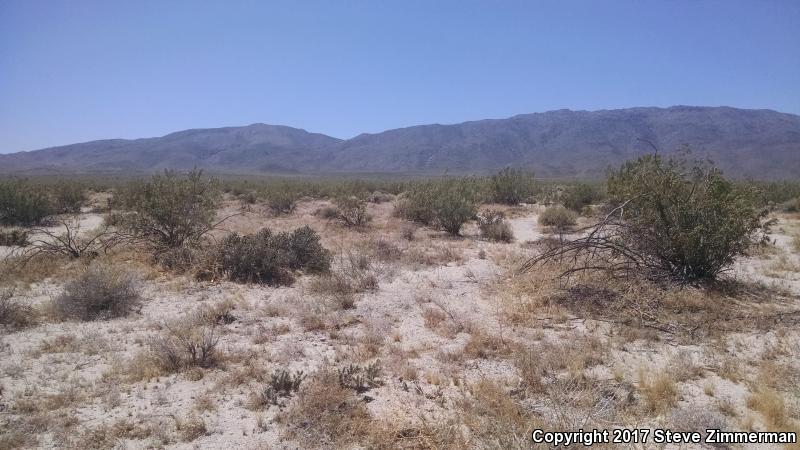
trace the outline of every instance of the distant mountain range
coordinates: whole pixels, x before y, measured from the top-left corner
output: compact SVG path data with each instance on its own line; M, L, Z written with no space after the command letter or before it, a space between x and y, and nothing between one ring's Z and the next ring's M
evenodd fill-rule
M258 124L240 127L186 130L155 138L102 140L31 151L0 155L0 173L35 174L45 173L150 172L166 168L185 169L196 166L212 172L249 174L260 173L395 173L442 174L485 173L509 166L529 169L543 177L596 177L625 160L653 152L650 142L666 154L688 145L694 156L713 159L729 176L764 179L800 178L800 116L767 110L751 110L722 107L675 106L668 108L638 108L592 111L562 110L514 116L510 118L473 121L450 125L424 125L390 130L375 134L364 134L344 140L285 126Z

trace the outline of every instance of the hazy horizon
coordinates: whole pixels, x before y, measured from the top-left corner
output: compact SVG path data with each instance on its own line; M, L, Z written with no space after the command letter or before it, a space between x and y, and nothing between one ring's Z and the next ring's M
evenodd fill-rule
M190 2L4 2L0 6L0 154L103 139L155 137L186 129L237 126L259 123L290 126L343 139L384 130L433 123L447 124L563 109L588 110L676 106L725 106L800 114L800 51L800 3L791 1L671 2L622 1L606 4L584 1L493 4L480 2L338 3L326 2L281 3L221 2L198 5Z

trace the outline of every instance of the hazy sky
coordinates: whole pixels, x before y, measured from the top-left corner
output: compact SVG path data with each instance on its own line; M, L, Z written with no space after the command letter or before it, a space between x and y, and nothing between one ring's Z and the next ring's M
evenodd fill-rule
M130 138L156 136L183 129L264 123L289 125L342 138L420 123L449 123L565 108L589 110L637 106L722 105L800 113L800 0L706 1L607 0L561 1L300 1L80 1L0 0L0 152L18 151L103 138Z

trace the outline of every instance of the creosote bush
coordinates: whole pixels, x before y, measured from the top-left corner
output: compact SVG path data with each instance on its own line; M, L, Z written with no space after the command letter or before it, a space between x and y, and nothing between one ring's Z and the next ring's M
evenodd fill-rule
M293 270L303 270L310 273L323 273L329 270L331 262L330 252L322 247L316 232L306 225L291 232L274 233L268 229L262 229L256 234L244 236L234 233L226 237L217 248L214 264L216 269L233 281L270 284L271 285L289 285L294 281Z
M366 212L366 202L363 200L355 196L349 196L347 197L341 197L336 199L337 211L337 217L345 226L352 227L363 227L373 218Z
M563 204L568 209L580 213L588 206L602 199L602 195L598 186L583 183L579 183L569 187L563 197Z
M275 189L270 191L267 195L267 200L269 208L275 214L289 214L293 212L296 206L296 203L299 197L299 193L290 190L285 188L283 189Z
M585 270L603 270L612 276L644 275L652 279L668 279L684 283L712 281L731 266L737 257L744 255L755 245L766 242L770 228L774 221L767 219L767 210L758 206L758 192L751 184L735 184L725 179L719 170L712 165L687 162L685 158L675 157L664 160L657 155L649 155L627 163L609 176L608 185L611 212L582 237L564 243L530 260L522 267L525 271L540 262L569 259L572 263L562 276Z
M537 186L533 174L520 169L506 168L489 178L490 200L496 203L515 205L525 201L529 201L533 197L537 190Z
M767 210L756 206L757 191L752 187L738 186L724 178L720 170L714 167L697 164L690 166L684 159L672 158L665 161L658 156L645 156L636 161L627 163L609 177L608 192L616 204L625 204L623 220L622 237L628 246L644 259L647 265L661 270L676 278L687 280L713 279L732 264L737 256L744 255L751 246L764 241L773 221L766 220Z
M554 231L560 233L566 232L576 225L577 215L573 212L561 206L556 206L554 207L549 207L538 216L538 223L543 226L549 227Z
M477 217L477 223L481 232L481 236L492 241L498 241L507 243L512 242L514 238L513 233L509 224L505 222L505 216L501 211L491 210L484 210Z
M215 227L216 212L221 200L218 180L204 178L201 170L193 170L184 176L168 170L161 174L154 175L149 181L135 183L124 189L117 191L115 203L133 213L116 217L117 226L141 239L145 240L158 251L197 244L205 234Z
M55 212L45 189L27 181L15 179L17 180L0 181L0 224L27 226L40 224L49 216Z
M453 235L459 235L463 224L475 217L481 197L480 187L477 180L472 178L457 178L423 183L412 188L408 194L407 201L398 204L397 214L406 219L438 227Z
M54 309L63 317L84 320L108 319L124 316L138 308L141 302L138 283L136 277L131 273L117 267L100 265L95 263L91 265L82 275L67 283L63 293L55 299Z

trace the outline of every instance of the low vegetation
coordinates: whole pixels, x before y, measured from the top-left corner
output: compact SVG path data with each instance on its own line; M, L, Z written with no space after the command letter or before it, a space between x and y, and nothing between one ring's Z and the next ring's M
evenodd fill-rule
M798 260L792 243L800 234L800 217L783 207L797 196L791 183L730 182L711 166L650 156L614 170L606 184L537 180L523 171L508 169L491 176L429 179L210 178L198 172L169 172L131 182L76 179L86 196L79 208L56 208L51 189L65 180L28 180L24 186L43 192L51 208L39 224L2 226L9 238L0 253L0 449L44 447L86 448L198 446L338 448L531 448L530 431L608 428L610 424L679 430L799 430L793 381L798 376ZM768 230L775 234L766 247L758 246Z
M577 223L577 215L572 211L560 206L547 207L538 217L538 223L544 227L548 227L552 231L558 233L563 233L572 229Z
M525 201L530 202L535 200L534 196L538 191L538 187L535 181L533 174L520 169L506 168L490 177L488 181L490 202L512 205L516 205Z
M150 180L136 182L117 192L115 204L130 212L117 218L117 226L135 237L146 242L157 251L186 246L198 245L201 239L217 225L216 214L221 198L218 180L203 177L202 171L194 170L185 175L170 171L155 175Z
M142 299L139 290L139 284L135 275L121 268L96 263L89 266L85 272L65 285L64 292L54 300L54 309L62 317L68 319L76 319L84 321L122 317L138 309Z
M319 243L319 235L307 225L292 232L274 233L268 229L263 229L256 234L243 236L236 233L229 234L217 247L213 259L214 269L233 281L274 285L290 285L294 280L293 271L302 270L311 273L323 273L329 270L331 262L331 254Z
M489 240L509 243L514 240L513 232L509 224L505 220L505 216L502 212L494 210L484 210L477 217L477 223L482 237Z
M572 273L577 270L602 267L616 275L646 272L653 276L688 282L713 280L730 267L736 258L745 254L754 246L765 241L773 221L767 219L767 210L756 206L756 194L751 188L736 185L725 179L719 170L712 166L690 165L686 160L678 158L663 159L658 156L647 156L625 164L608 178L608 191L614 208L588 235L569 242L530 261L526 268L537 262L569 255L576 264L565 273Z

